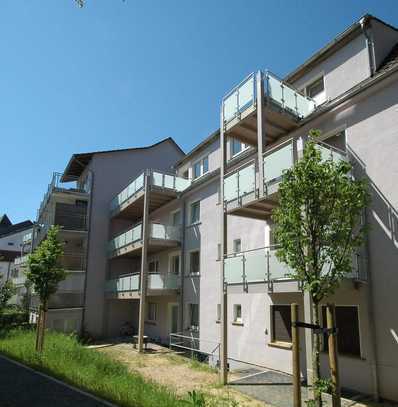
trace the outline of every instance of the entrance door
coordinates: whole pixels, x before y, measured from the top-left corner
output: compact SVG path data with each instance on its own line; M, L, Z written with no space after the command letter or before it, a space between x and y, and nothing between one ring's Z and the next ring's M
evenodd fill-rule
M170 329L170 333L177 333L178 331L178 312L179 308L178 304L170 304L169 307L169 313Z

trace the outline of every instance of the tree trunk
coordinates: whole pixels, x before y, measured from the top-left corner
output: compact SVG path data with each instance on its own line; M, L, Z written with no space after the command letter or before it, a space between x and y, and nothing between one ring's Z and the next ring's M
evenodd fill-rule
M42 307L40 304L39 309L39 313L36 328L36 342L35 347L36 351L39 351L39 347L41 330L42 312Z
M45 332L47 315L47 304L45 301L43 304L42 312L41 331L40 337L39 340L39 351L41 352L43 351L44 341Z
M313 340L312 359L313 381L313 391L314 395L315 407L322 407L322 396L321 392L317 390L317 384L321 376L320 375L320 337L318 333L313 332ZM319 306L318 302L313 301L313 323L319 326L320 324Z

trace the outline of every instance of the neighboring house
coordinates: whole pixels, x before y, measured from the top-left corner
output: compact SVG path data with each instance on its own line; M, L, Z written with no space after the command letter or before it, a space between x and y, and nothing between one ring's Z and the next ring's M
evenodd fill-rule
M80 233L87 258L77 308L61 302L51 310L48 325L62 330L83 329L98 337L118 336L126 327L168 344L171 332L188 347L194 347L218 359L218 342L228 341L228 361L231 366L247 363L291 373L291 329L289 308L292 301L300 304L300 319L310 322L310 301L298 283L287 277L289 271L275 256L276 243L272 232L271 211L278 203L278 186L283 170L291 167L301 155L310 129L319 128L324 133L318 147L324 155L339 159L348 159L354 164L354 175L369 179L372 197L365 219L371 225L366 245L353 259L353 272L329 301L336 302L342 387L398 401L398 352L397 275L398 253L398 191L396 184L398 164L398 30L367 14L282 80L267 72L259 72L249 76L222 100L221 127L185 156L170 138L147 148L110 151L73 155L61 178L62 182L77 181L77 186L68 196L67 204L86 208L88 219ZM301 361L303 378L311 381L310 336L302 332ZM47 202L66 204L66 191L60 187L51 189ZM43 213L55 214L44 203L38 221L43 224L62 223L65 218L45 220ZM327 355L322 353L322 371L327 373ZM226 298L227 320L222 319L223 302ZM68 244L74 240L64 235Z
M28 220L15 224L10 221L6 214L5 214L0 217L0 284L2 284L9 279L13 280L15 273L15 268L14 261L20 257L24 250L25 241L24 240L25 236L31 232L33 226L32 222ZM14 298L11 302L15 300Z

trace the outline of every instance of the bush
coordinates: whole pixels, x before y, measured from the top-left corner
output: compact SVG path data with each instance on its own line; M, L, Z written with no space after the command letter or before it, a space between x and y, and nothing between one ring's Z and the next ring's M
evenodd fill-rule
M14 327L20 325L27 323L29 318L28 313L24 310L19 309L18 307L8 307L1 313L0 314L0 328Z
M147 381L137 373L127 371L127 367L94 350L86 348L80 344L74 335L69 336L51 331L46 335L46 345L42 353L35 352L35 332L30 329L19 328L1 332L0 340L0 352L25 364L35 369L49 374L77 387L81 388L121 406L132 407L146 407L159 406L166 407L183 405L183 401L166 388Z

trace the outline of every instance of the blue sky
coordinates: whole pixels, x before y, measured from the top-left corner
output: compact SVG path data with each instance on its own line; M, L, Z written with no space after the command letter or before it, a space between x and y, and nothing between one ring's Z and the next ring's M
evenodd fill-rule
M367 12L398 26L398 9L396 0L337 0L333 2L305 0L300 1L172 0L145 1L131 0L89 0L82 10L71 0L0 0L0 138L1 142L0 175L0 213L7 213L14 222L29 218L33 219L53 171L62 171L73 153L148 145L171 135L186 152L218 127L220 99L230 88L255 69L267 68L282 77Z

